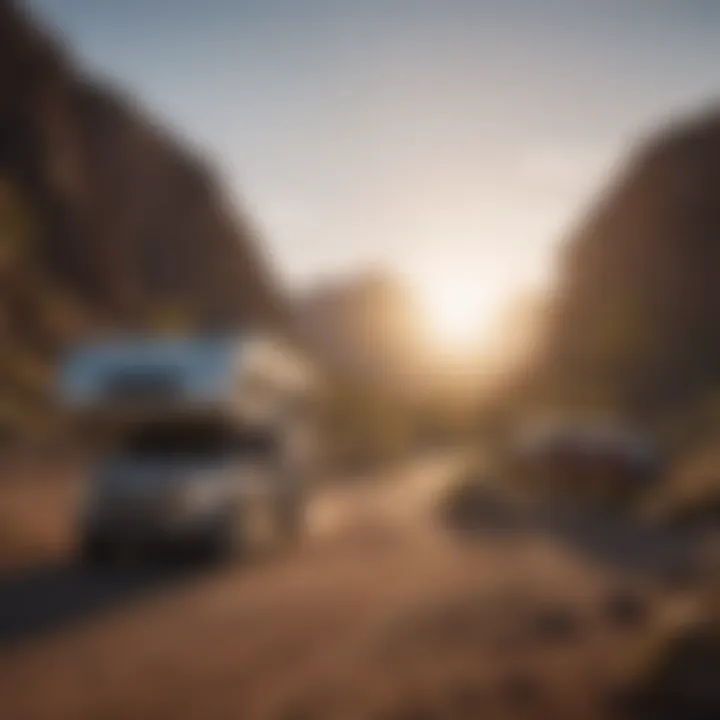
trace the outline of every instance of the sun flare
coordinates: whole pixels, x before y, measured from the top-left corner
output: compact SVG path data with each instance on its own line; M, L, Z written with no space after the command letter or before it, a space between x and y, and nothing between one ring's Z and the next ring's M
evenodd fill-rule
M437 258L434 263L428 260L419 266L411 278L424 318L424 324L430 340L442 351L451 355L474 353L480 347L504 335L510 328L503 327L504 318L513 298L534 289L539 292L547 283L545 269L538 265L532 274L517 263L499 261L491 266L467 260L448 263L446 258Z
M428 288L423 294L423 302L431 330L438 339L453 346L469 344L476 339L483 326L482 310L478 305L478 298L473 298L471 293L461 287L455 286L439 286L435 288Z
M426 321L425 323L431 340L435 341L444 351L454 354L458 352L470 351L481 342L497 315L502 298L499 289L474 279L463 277L463 273L459 272L446 277L427 275L419 285L418 292Z

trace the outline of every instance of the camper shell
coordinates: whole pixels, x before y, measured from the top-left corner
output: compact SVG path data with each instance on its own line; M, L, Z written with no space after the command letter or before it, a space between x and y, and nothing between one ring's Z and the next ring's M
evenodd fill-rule
M86 343L70 351L62 365L59 383L60 401L70 412L117 419L175 414L214 413L256 422L271 421L291 403L310 396L315 383L309 364L297 351L281 341L263 336L246 335L238 337L168 338L117 338Z

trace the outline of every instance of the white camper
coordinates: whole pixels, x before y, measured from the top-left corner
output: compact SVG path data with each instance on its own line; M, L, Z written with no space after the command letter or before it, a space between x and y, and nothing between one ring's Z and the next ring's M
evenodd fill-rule
M183 545L224 554L253 543L295 537L301 528L305 483L312 472L315 446L312 410L315 380L307 362L285 344L269 338L251 335L229 338L192 338L188 339L122 338L81 346L70 352L60 372L59 391L63 405L83 418L111 428L112 448L92 469L79 519L80 545L83 556L92 563L111 559L118 550L152 544Z

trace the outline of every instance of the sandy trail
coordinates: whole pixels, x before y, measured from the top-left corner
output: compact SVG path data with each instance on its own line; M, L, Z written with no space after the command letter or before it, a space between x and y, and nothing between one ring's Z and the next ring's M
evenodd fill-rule
M517 717L532 706L538 717L603 717L598 703L607 671L606 653L622 651L625 636L609 632L598 615L597 601L613 578L608 573L540 537L488 538L473 544L458 542L433 522L433 503L461 461L445 458L421 462L377 483L336 488L320 497L311 509L309 539L291 554L248 567L232 567L195 573L77 621L0 649L0 716L4 720L126 718L265 718L290 719L426 717ZM577 625L573 641L546 648L530 626L538 607L557 607L560 602Z

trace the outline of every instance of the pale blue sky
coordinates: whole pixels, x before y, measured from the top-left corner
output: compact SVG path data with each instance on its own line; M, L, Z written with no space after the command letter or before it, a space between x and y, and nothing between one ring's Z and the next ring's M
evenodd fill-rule
M165 0L31 0L39 15L59 28L89 68L118 80L161 118L172 123L216 159L231 188L255 216L284 278L301 285L321 276L381 263L417 279L422 287L454 285L468 293L468 301L496 306L514 289L545 274L562 229L575 218L630 142L674 114L707 104L720 88L717 42L720 31L720 3L712 0Z

